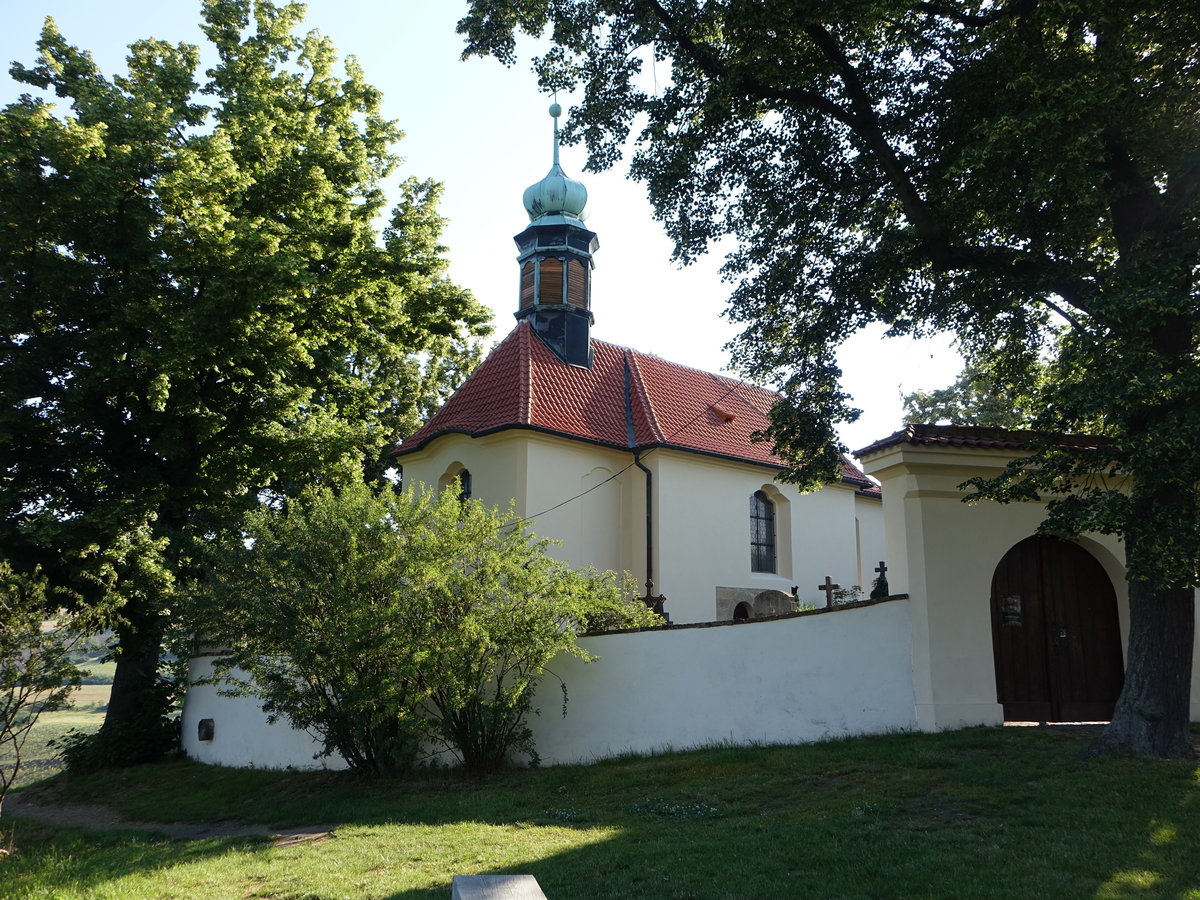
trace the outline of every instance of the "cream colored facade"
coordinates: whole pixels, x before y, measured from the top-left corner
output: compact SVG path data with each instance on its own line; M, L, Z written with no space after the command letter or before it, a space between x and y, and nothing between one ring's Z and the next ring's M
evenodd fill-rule
M1004 714L997 700L990 605L991 580L999 562L1014 545L1035 533L1044 516L1044 506L1036 503L999 504L988 501L967 505L958 486L971 477L996 475L1013 456L1014 451L899 443L862 457L864 470L881 482L884 495L884 522L891 591L909 594L912 607L912 649L916 723L925 731L979 724L1000 724ZM1115 590L1124 645L1128 638L1128 596L1121 541L1111 536L1093 535L1074 539L1102 565ZM1200 721L1200 635L1198 631L1191 691L1191 719Z
M736 625L697 626L583 638L595 662L561 658L550 667L572 685L569 716L546 715L530 721L545 762L587 761L619 753L690 747L716 742L792 742L899 729L934 730L1001 723L991 629L991 580L998 564L1013 546L1035 533L1045 511L1037 504L965 504L959 485L970 477L996 474L1013 455L1009 451L898 442L863 456L864 468L883 483L884 506L842 484L805 496L770 480L771 469L659 448L642 455L653 475L655 577L675 623L709 621L714 615L721 591L735 588L752 594L801 585L800 600L824 605L814 588L825 576L868 583L879 560L886 560L893 601ZM645 573L645 476L629 453L520 428L475 438L446 434L404 458L406 482L444 485L464 467L470 470L475 497L536 517L536 530L564 541L556 551L569 562ZM182 717L184 748L191 758L215 764L284 767L340 766L340 760L313 756L319 748L310 736L279 722L269 725L255 699L221 697L217 687L200 683L189 689ZM776 499L780 572L770 575L749 572L748 497L761 488ZM1123 639L1128 635L1128 607L1120 541L1095 535L1077 540L1100 564L1115 590ZM1191 689L1193 721L1200 720L1200 638ZM210 673L211 658L192 659L193 681ZM545 710L559 708L558 682L546 685ZM199 739L198 723L211 718L211 740Z
M827 575L845 588L860 584L868 594L874 568L884 557L882 506L878 498L861 496L850 484L836 484L808 494L774 481L775 468L668 448L654 448L638 457L650 473L650 524L655 594L666 596L666 611L677 624L732 618L730 595L752 597L767 591L790 594L795 585L800 604L825 606L825 595L817 589ZM646 582L646 473L635 465L634 453L527 429L513 428L476 438L458 434L443 435L401 458L405 485L444 486L465 467L471 473L472 497L502 507L514 501L516 514L533 519L533 531L562 542L552 552L573 565L632 572L640 584ZM776 506L776 572L751 572L749 502L756 490L763 490Z

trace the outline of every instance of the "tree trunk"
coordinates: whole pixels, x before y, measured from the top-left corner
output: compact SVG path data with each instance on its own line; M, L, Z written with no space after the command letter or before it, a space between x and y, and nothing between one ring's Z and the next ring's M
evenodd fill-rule
M1112 720L1101 736L1086 752L1092 755L1115 749L1126 749L1142 754L1168 758L1190 758L1195 755L1190 736L1190 691L1194 646L1193 642L1195 609L1194 591L1190 588L1170 588L1155 590L1145 581L1129 581L1130 623L1124 686L1116 705Z
M158 616L142 601L132 601L121 610L125 620L116 630L119 652L116 658L116 668L103 728L109 729L131 722L142 712L148 695L153 693L160 661L163 629Z
M121 611L126 621L117 628L119 650L109 703L104 723L93 744L93 750L85 764L88 768L122 767L158 760L175 745L175 729L168 718L174 688L158 678L164 632L163 620L151 602L143 599L129 602Z

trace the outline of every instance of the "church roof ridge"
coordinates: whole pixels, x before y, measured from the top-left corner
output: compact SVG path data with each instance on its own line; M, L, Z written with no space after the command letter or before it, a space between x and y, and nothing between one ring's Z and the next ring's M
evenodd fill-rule
M461 433L477 437L509 429L528 429L625 450L665 447L779 469L786 467L767 442L750 440L752 435L768 426L767 414L777 395L765 388L604 341L593 340L594 360L591 369L564 364L534 333L528 321L521 321L443 406L423 427L395 447L392 454L400 457L419 450L439 435ZM847 483L866 487L873 484L847 459L843 458L843 477ZM629 402L633 419L634 445L630 444L626 406ZM736 408L732 417L719 413L722 404ZM627 402L625 373L627 364L630 372L629 397Z

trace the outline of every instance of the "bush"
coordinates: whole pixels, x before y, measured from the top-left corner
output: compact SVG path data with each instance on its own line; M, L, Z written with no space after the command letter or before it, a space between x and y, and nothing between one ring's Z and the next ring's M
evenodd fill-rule
M69 657L80 637L75 620L62 615L54 628L45 623L49 606L46 581L37 573L18 573L6 562L0 560L0 805L20 771L23 747L30 731L41 713L69 706L69 695L79 683L79 674Z
M412 767L428 749L448 749L473 773L492 771L518 750L534 753L525 722L533 689L549 661L561 651L583 655L575 637L589 628L657 622L641 604L627 600L635 591L611 574L580 573L546 555L547 542L530 537L523 522L472 501L460 502L452 489L433 496L353 485L339 491L310 489L282 510L261 509L248 519L244 538L215 549L197 631L232 648L216 669L232 693L259 695L271 719L285 718L318 736L326 754L339 753L353 769L390 773ZM235 681L238 668L251 676L249 681Z
M138 698L138 715L127 721L105 724L100 730L93 732L70 731L51 742L69 772L85 774L112 768L126 767L166 759L179 749L179 718L174 713L179 686L178 680L161 676Z

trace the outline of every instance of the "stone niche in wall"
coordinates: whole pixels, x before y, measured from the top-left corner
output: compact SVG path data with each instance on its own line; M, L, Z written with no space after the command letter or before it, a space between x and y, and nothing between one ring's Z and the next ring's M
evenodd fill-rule
M796 602L791 595L780 591L717 586L716 590L715 621L746 620L789 613L796 611Z

